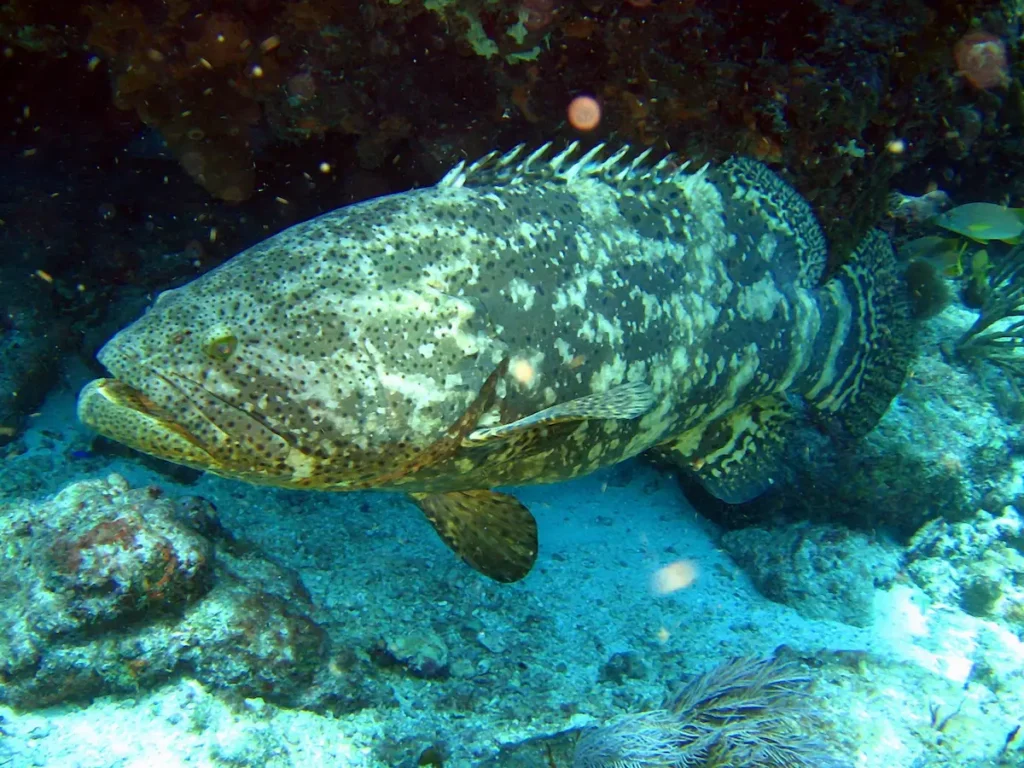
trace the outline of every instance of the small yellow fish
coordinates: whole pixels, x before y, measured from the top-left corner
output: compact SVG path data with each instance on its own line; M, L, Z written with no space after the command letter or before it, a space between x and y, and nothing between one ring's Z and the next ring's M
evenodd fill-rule
M958 207L937 216L934 221L938 226L961 235L981 244L986 244L993 240L1014 244L1021 242L1024 231L1024 209L1010 208L991 203L970 203Z
M975 252L972 257L970 279L976 283L979 288L983 288L986 284L988 279L988 273L992 267L986 250L982 249Z

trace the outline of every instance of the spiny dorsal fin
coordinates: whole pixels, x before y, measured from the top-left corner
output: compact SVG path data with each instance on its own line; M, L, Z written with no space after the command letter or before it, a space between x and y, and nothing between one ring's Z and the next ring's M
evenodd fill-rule
M464 444L477 445L494 440L506 438L527 429L559 423L592 419L635 419L648 412L656 403L653 391L645 382L632 382L612 388L605 392L585 396L547 408L507 424L476 429L466 437Z
M582 178L595 177L620 188L633 186L666 183L685 183L702 178L707 165L692 174L685 173L688 163L680 163L675 155L671 154L654 163L647 163L652 151L650 147L627 160L633 152L631 145L623 145L612 153L606 143L598 144L581 154L580 142L573 142L560 152L549 159L544 159L552 151L553 143L549 141L525 156L526 145L519 145L506 153L492 152L471 163L461 162L445 175L437 186L452 188L490 184L515 184L530 180L554 180L569 183ZM609 152L608 156L601 159L602 155Z

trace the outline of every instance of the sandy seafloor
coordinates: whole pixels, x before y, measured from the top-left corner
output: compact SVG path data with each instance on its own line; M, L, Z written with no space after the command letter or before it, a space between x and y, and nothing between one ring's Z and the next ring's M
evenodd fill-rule
M77 372L34 420L19 467L37 457L43 486L27 494L37 499L75 480L121 473L132 485L159 484L169 495L198 494L214 502L227 529L298 573L335 645L361 655L376 641L429 630L445 639L454 673L448 680L425 680L381 669L380 676L394 692L390 704L338 716L282 709L260 700L232 701L184 678L151 692L29 712L0 708L0 766L348 766L415 765L418 750L440 743L447 752L444 766L569 766L574 730L623 711L656 706L670 685L733 656L769 653L783 643L813 662L815 708L830 726L822 735L837 754L865 768L1024 765L1019 739L1003 750L1006 736L1024 712L1024 686L993 691L966 678L979 654L1006 679L1022 680L1024 649L1015 635L947 606L930 605L905 582L876 597L874 626L861 628L807 618L758 594L741 568L716 546L717 528L694 513L671 475L637 461L565 484L516 489L538 519L542 549L535 570L521 584L496 585L473 573L448 551L413 505L396 496L375 493L331 494L281 492L205 476L185 487L131 459L71 461L69 451L88 445L89 435L74 419L74 393L85 375ZM681 560L693 563L699 572L693 585L663 596L651 590L657 568ZM598 681L603 667L619 652L632 652L636 669L621 679ZM483 690L472 712L459 709L445 695L468 680ZM410 757L381 760L383 743L407 744ZM8 496L12 479L0 463L0 479Z

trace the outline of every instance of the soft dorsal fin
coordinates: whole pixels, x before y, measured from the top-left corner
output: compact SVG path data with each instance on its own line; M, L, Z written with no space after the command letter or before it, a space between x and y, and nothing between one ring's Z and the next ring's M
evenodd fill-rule
M810 288L820 285L826 268L828 257L828 247L824 234L810 205L804 197L763 163L744 157L732 157L714 171L714 175L720 177L727 183L723 189L732 189L733 200L740 200L754 208L760 217L771 229L780 231L796 242L795 254L798 260L798 269L795 278L800 285Z
M635 419L648 412L656 403L653 391L645 382L632 382L609 389L605 392L588 395L547 408L507 424L476 429L465 438L464 444L475 445L506 438L531 428L559 423L592 419Z

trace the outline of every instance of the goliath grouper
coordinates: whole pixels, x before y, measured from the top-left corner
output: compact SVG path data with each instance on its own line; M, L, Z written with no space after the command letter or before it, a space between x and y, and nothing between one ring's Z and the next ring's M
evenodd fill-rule
M447 544L475 569L501 582L519 579L530 570L537 554L536 524L526 507L494 486L559 482L648 451L678 463L724 501L746 501L764 490L778 473L785 422L801 408L858 436L873 427L901 385L908 362L909 320L890 245L882 233L871 233L826 283L826 241L806 201L767 168L746 158L689 174L669 158L653 165L624 148L608 156L602 146L583 154L573 145L551 158L548 145L528 155L522 148L454 168L439 184L338 209L279 233L189 284L161 294L147 313L108 342L98 356L113 377L88 383L79 399L79 418L100 433L145 453L231 478L281 487L324 490L391 489L409 493Z

